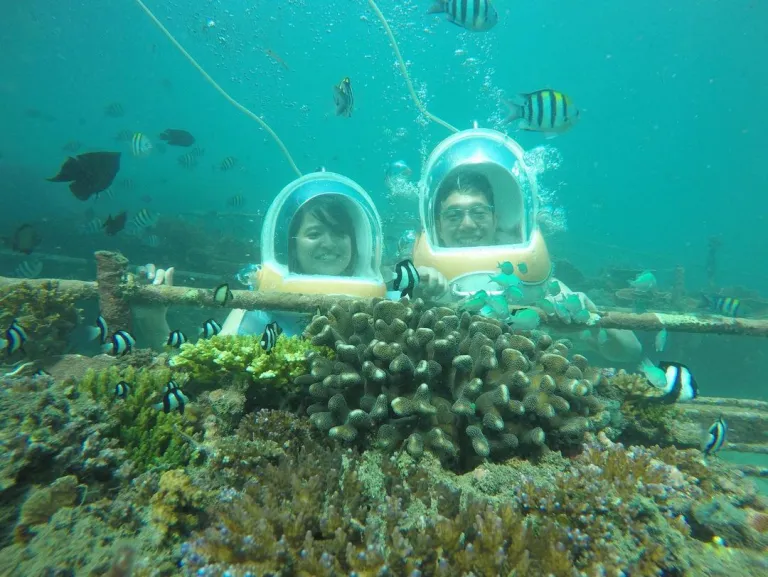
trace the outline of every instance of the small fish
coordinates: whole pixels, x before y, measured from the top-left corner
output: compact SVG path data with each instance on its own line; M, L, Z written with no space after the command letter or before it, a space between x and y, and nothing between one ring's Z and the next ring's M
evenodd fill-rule
M143 208L138 211L138 213L130 220L128 233L134 235L138 235L144 232L146 229L154 227L158 222L160 215L157 213L150 212L147 208Z
M101 344L105 344L107 342L108 334L108 325L106 321L103 316L99 314L93 327L89 327L87 331L88 340L92 340L98 337Z
M105 115L111 117L116 118L124 116L124 109L122 105L118 102L114 102L106 106L104 110Z
M114 217L110 214L104 223L103 228L107 236L113 236L124 229L127 221L127 211L123 211Z
M501 263L497 263L497 266L501 272L502 275L514 275L514 267L512 263L508 261L505 261Z
M490 0L436 0L428 12L428 14L440 13L446 13L448 17L448 21L470 31L479 32L487 31L493 28L498 21L498 13Z
M410 258L400 262L395 265L395 276L393 284L393 290L401 292L401 298L407 296L412 299L414 290L418 285L420 281L420 276L416 268Z
M557 296L561 291L561 287L560 283L556 280L552 280L548 285L548 293L552 296Z
M260 341L260 345L266 353L270 353L282 331L277 322L273 321L266 326Z
M222 328L220 324L213 319L207 319L203 324L199 331L201 338L209 338L219 334Z
M198 164L198 157L193 154L192 152L188 152L178 157L177 161L179 165L185 168L190 169L195 168Z
M658 332L655 338L655 348L657 352L663 352L666 346L668 335L666 328L664 328Z
M114 139L119 142L127 142L131 140L135 132L127 129L121 129L116 135Z
M32 253L41 242L42 238L38 233L35 227L30 224L23 224L16 229L10 239L4 239L4 244L8 245L13 251L28 255Z
M4 348L8 357L18 351L24 352L23 346L27 342L28 338L26 332L18 323L14 318L5 332L5 338L0 338L0 348Z
M218 166L219 171L226 171L230 170L236 166L238 162L237 158L232 156L228 156L222 160Z
M489 296L485 290L479 290L459 303L459 309L471 313L480 311L486 304Z
M518 264L518 269L520 273L525 274L528 272L528 268L527 264L523 262Z
M52 377L51 373L48 372L43 369L39 369L33 373L33 376L38 377L42 376L47 377Z
M564 300L564 305L566 309L569 313L573 314L577 313L584 308L578 294L570 293Z
M120 168L120 152L91 152L68 158L65 162L56 176L46 179L51 182L69 182L69 188L77 199L84 201L110 187Z
M547 315L555 315L556 313L554 304L548 300L544 299L540 299L534 304L539 308Z
M509 304L505 294L496 294L488 297L486 300L486 306L491 309L495 318L506 319L509 315Z
M702 445L702 451L705 455L716 454L722 447L725 442L728 430L728 426L724 419L720 416L710 427Z
M225 306L229 300L233 299L233 295L227 282L215 288L213 292L213 299L215 303L220 305Z
M529 93L520 94L518 102L508 102L511 111L504 123L518 121L518 128L528 131L535 131L552 134L564 132L573 126L580 116L580 112L566 94L549 89L545 89Z
M227 199L227 205L234 208L238 208L243 207L246 201L245 197L241 194L237 194Z
M81 234L86 235L90 235L98 233L102 231L103 227L103 221L100 217L95 217L83 224L79 225L78 229Z
M634 280L628 281L628 284L634 289L640 292L649 292L655 289L657 285L656 277L649 271L644 271L637 276Z
M42 271L43 267L42 261L36 260L24 260L14 270L14 275L19 278L26 278L31 279L39 277Z
M511 287L516 287L520 286L522 281L514 274L505 274L502 272L501 274L489 275L491 281L498 284L505 289Z
M130 392L130 385L125 381L120 381L115 385L114 392L115 397L118 398L125 399Z
M195 139L193 135L187 131L179 129L167 129L159 135L159 138L164 141L173 146L187 147L191 146L195 143Z
M354 107L354 97L349 77L345 77L339 84L334 86L334 101L336 108L336 115L338 116L351 117Z
M157 235L153 234L147 234L142 240L143 244L149 247L154 248L158 247L160 244L160 239Z
M508 301L512 303L517 303L521 302L524 298L524 294L520 287L510 286L505 289L504 293Z
M133 134L131 142L131 151L134 157L144 157L151 153L153 146L149 138L141 132L137 132Z
M718 296L717 295L713 296L702 295L704 305L711 310L724 316L737 317L740 309L741 303L740 299L732 297Z
M665 393L659 400L664 403L671 403L688 401L698 397L698 386L690 370L684 365L680 363L662 361L658 363L658 367L664 371L665 379L665 384L662 389Z
M541 319L537 311L526 308L524 309L518 309L512 313L512 316L508 319L507 323L516 330L534 330L540 325Z
M177 329L170 332L167 340L165 344L170 347L175 348L180 348L182 344L186 343L188 339L185 334L181 331Z
M102 347L102 350L106 353L115 356L123 356L132 352L132 349L135 344L135 338L127 331L123 330L119 330L114 333Z
M665 389L667 384L667 378L664 369L657 367L647 358L643 359L638 369L645 374L647 380L655 387L661 389Z
M164 386L162 401L153 405L153 409L160 410L167 414L177 409L183 414L185 410L185 406L189 403L189 399L183 392L174 381L171 381Z

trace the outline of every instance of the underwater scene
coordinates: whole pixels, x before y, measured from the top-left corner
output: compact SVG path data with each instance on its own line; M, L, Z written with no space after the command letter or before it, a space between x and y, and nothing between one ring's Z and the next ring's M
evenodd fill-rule
M768 123L768 7L753 0L634 3L501 0L78 0L29 0L4 6L0 20L0 412L0 577L749 577L768 574L768 251L764 126Z

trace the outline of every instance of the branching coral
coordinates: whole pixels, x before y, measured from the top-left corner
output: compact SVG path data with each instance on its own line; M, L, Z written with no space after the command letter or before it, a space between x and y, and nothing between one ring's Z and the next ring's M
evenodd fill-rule
M247 383L247 397L260 407L279 408L283 405L288 406L293 396L301 390L294 383L295 378L307 371L307 354L314 352L332 358L332 350L320 348L301 338L280 336L270 353L265 352L260 344L260 336L218 336L207 339L201 339L196 343L183 345L179 354L173 357L169 363L174 369L187 372L195 383L207 389L219 388L226 383Z
M194 487L188 475L182 470L176 469L164 472L160 478L158 488L151 500L152 522L161 533L164 539L178 538L179 534L186 534L197 527L201 518L205 495L203 491Z
M392 301L354 302L346 308L335 304L328 316L316 316L305 332L314 344L335 349L336 362L316 353L311 355L311 372L298 378L296 383L307 387L317 402L307 409L315 426L348 443L365 437L368 431L376 431L377 445L388 449L402 446L415 457L430 449L447 462L459 461L462 466L469 466L479 458L540 451L543 447L562 448L578 445L587 431L599 431L614 423L616 404L595 395L594 389L602 375L578 354L569 359L568 341L553 342L547 334L529 335L513 334L507 324L445 308L426 309L419 299L411 305Z
M4 331L15 317L27 333L29 340L24 348L29 358L40 358L63 353L68 343L69 335L78 323L79 312L75 305L74 295L68 292L58 290L58 283L52 280L43 282L39 289L25 283L15 286L13 290L7 290L0 293L0 326Z
M192 456L192 448L184 438L195 433L193 410L182 415L177 411L166 413L152 406L161 399L162 390L172 377L171 370L163 366L138 370L129 365L122 369L114 366L98 372L90 370L77 384L77 389L108 410L111 417L108 421L103 435L117 440L120 447L127 452L127 458L140 471L157 466L173 468L187 464ZM125 398L118 398L115 394L115 386L122 381L128 383L129 391Z

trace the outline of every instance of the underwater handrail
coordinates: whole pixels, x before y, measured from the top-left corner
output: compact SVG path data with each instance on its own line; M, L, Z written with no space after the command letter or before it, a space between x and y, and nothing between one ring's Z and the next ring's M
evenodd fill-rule
M154 15L150 9L140 0L135 0L138 5L172 43L206 80L213 87L231 104L247 116L258 123L272 138L278 146L294 171L299 177L303 174L298 168L288 150L282 141L266 122L260 118L254 113L230 96L196 61Z
M425 115L430 120L442 126L455 133L459 132L458 129L429 112L419 99L415 92L397 43L385 17L378 7L374 0L368 0L369 6L376 14L387 34L398 61L399 66L407 85L411 98L421 113Z

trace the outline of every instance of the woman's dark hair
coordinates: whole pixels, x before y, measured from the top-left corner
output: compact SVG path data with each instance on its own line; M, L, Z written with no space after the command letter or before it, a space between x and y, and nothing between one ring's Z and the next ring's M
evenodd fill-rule
M347 207L340 198L333 196L320 196L307 201L296 213L291 221L289 229L288 263L289 271L294 273L303 274L297 257L296 240L299 230L306 216L311 215L321 223L339 235L352 237L350 265L341 273L341 276L351 276L357 263L357 252L355 228Z
M460 167L447 176L441 183L438 189L436 197L435 210L438 215L444 202L450 194L456 192L475 195L482 195L488 204L493 208L494 204L493 191L490 183L487 177L481 173L471 169Z

